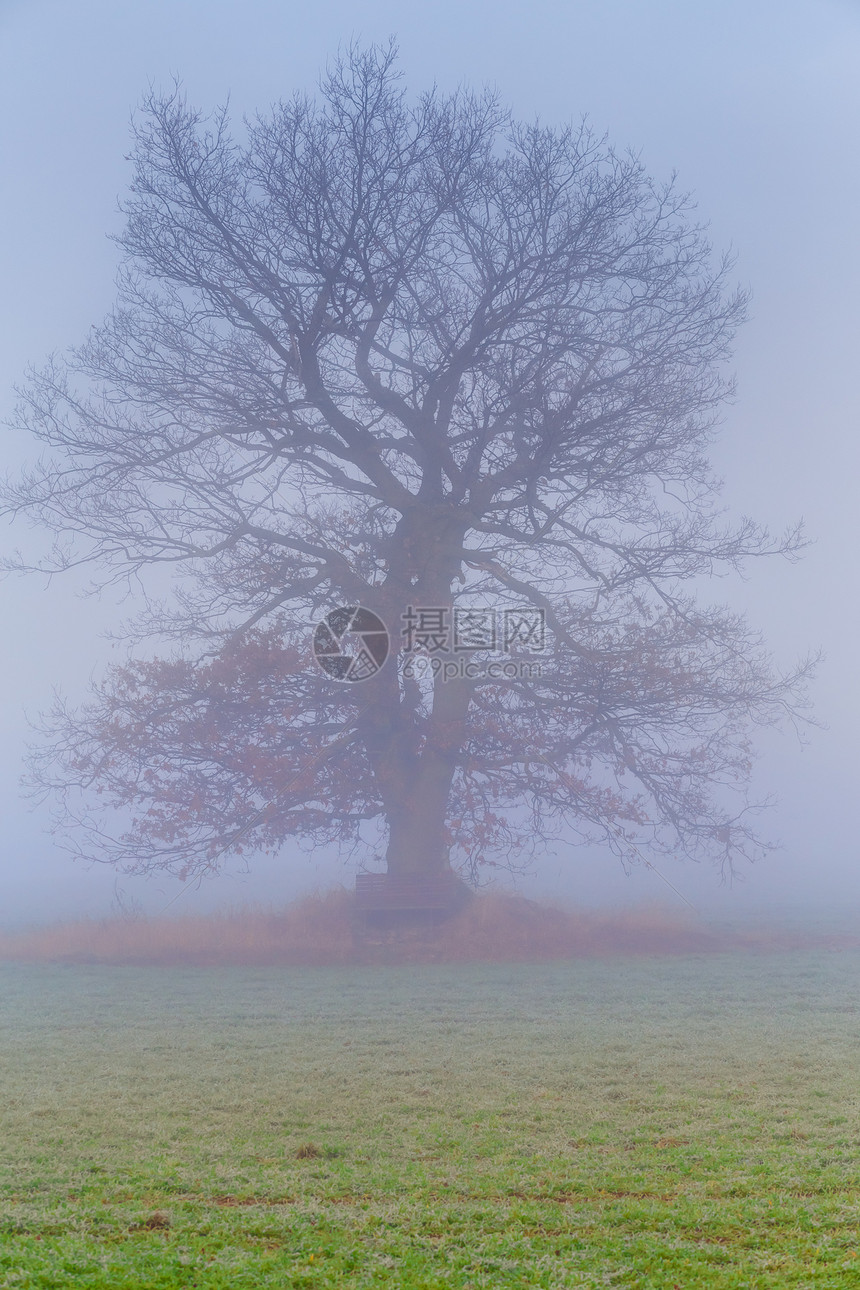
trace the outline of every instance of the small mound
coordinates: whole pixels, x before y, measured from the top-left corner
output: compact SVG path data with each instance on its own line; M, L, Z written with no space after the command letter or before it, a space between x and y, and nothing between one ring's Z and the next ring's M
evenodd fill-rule
M681 913L653 906L624 911L576 911L535 902L511 893L492 892L475 899L449 924L440 928L439 947L445 960L496 959L519 961L619 954L682 953L726 948L724 939Z
M0 959L12 961L127 965L260 966L274 965L321 966L492 961L533 962L581 957L777 950L857 945L855 938L812 937L770 929L736 932L712 929L686 914L656 906L607 911L576 911L536 902L510 892L492 891L475 895L455 916L435 927L405 923L382 930L364 926L356 910L353 892L340 888L301 899L280 911L245 909L204 916L87 919L0 937Z

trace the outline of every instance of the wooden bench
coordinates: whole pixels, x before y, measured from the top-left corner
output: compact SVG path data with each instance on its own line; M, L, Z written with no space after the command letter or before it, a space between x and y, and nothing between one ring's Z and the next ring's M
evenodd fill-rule
M465 893L462 883L454 875L448 874L428 877L391 875L383 873L365 873L356 876L356 908L366 921L383 922L396 921L399 915L422 915L433 921L446 917L461 904Z

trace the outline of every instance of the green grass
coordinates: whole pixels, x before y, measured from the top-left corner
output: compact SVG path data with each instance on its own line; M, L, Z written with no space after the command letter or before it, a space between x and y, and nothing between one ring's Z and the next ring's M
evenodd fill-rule
M0 976L0 1286L7 1287L566 1287L860 1287L860 953L837 953L575 961L546 965L309 969L146 969L2 965Z

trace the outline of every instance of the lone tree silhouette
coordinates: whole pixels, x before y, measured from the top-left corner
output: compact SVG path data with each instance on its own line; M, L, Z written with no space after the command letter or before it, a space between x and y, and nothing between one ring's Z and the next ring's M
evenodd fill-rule
M759 555L799 550L797 530L775 539L749 519L727 528L705 453L731 383L723 370L744 306L674 183L654 184L635 156L618 154L585 127L557 129L514 121L491 94L405 95L393 48L352 48L331 67L316 99L296 96L230 137L226 112L204 119L178 91L148 97L137 119L118 306L72 357L33 375L23 393L20 419L47 448L38 466L6 488L4 505L56 533L53 569L87 563L109 584L162 564L176 566L176 595L127 624L133 646L152 634L165 658L146 653L110 670L80 711L58 703L32 764L35 785L58 795L62 825L81 852L135 871L167 869L185 876L215 870L227 854L281 846L288 837L385 851L389 874L435 875L520 862L551 839L601 841L627 859L646 846L726 863L761 852L749 796L750 732L800 711L809 663L778 673L758 637L735 612L697 604L688 586ZM311 653L315 624L338 606L375 612L392 635L387 662L358 684L328 676ZM513 630L492 640L490 610ZM534 650L539 614L545 623L545 649Z

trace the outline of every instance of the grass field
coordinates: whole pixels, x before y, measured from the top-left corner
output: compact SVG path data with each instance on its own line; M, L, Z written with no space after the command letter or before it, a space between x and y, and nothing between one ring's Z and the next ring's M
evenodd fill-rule
M860 1287L860 952L838 952L585 959L551 964L225 969L0 964L0 1284L4 1287L579 1287Z

